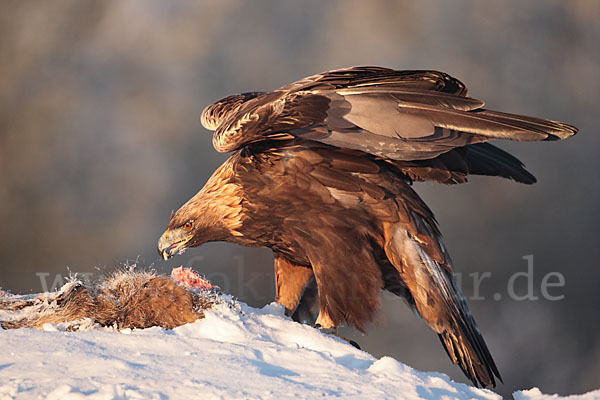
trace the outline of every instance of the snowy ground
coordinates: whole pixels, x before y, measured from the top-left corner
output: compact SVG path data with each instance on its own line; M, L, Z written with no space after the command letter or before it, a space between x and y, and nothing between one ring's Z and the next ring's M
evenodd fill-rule
M331 397L369 399L397 398L406 399L500 399L495 393L452 382L446 375L416 371L389 357L377 359L337 338L322 333L308 326L295 323L283 316L283 309L275 303L257 310L241 303L237 309L222 304L207 312L206 318L170 331L159 328L121 332L98 328L77 332L68 332L55 325L45 325L45 331L26 329L0 331L0 399L103 399L268 398L313 399L319 397ZM536 388L528 391L515 393L515 399L555 399L559 397L542 395ZM572 400L600 399L600 390L585 395L568 397Z

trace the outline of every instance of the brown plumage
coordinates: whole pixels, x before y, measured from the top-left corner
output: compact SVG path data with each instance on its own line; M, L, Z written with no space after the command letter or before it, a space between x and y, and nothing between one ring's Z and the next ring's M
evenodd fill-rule
M290 315L318 306L317 324L329 329L347 323L363 331L366 323L372 321L379 304L379 291L385 289L403 297L439 336L452 362L458 365L475 385L492 386L500 375L452 274L452 264L432 213L410 186L413 181L432 180L448 184L465 182L468 174L499 176L530 184L536 181L519 160L485 141L491 139L526 141L563 139L577 133L573 126L553 121L485 110L481 101L468 97L465 85L444 73L432 71L398 71L375 67L353 67L308 77L272 92L255 92L226 97L202 111L203 126L215 131L213 142L216 150L234 153L212 176L202 190L171 216L168 228L159 241L158 251L167 258L185 249L210 241L223 240L247 246L271 248L275 254L276 297Z

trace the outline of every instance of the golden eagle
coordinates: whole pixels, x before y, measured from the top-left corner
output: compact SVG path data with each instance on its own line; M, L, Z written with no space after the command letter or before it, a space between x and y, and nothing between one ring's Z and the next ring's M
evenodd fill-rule
M226 241L246 246L271 248L275 258L276 300L285 306L287 315L293 315L311 281L316 284L319 313L315 323L328 330L345 323L364 331L365 324L373 319L378 306L381 288L403 297L439 337L449 357L475 385L492 386L500 375L454 278L452 264L432 212L410 186L415 181L431 180L447 184L464 183L468 174L499 176L528 184L536 181L517 158L486 142L491 139L523 141L560 140L576 134L577 128L560 122L487 110L482 101L469 97L464 83L438 71L400 71L377 67L353 67L313 75L271 92L253 92L225 97L202 111L202 126L215 131L212 142L218 152L234 152L196 195L170 216L169 226L158 242L158 252L166 259L185 249L211 241Z

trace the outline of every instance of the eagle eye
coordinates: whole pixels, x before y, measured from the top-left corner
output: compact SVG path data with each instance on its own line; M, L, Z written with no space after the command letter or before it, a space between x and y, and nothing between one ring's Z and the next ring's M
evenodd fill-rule
M193 222L189 221L187 222L183 225L183 229L186 230L190 230L192 227L192 223Z

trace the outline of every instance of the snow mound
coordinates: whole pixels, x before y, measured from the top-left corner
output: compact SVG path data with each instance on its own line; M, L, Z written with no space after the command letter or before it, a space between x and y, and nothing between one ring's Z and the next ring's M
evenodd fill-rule
M258 310L243 304L229 302L207 311L204 319L171 330L155 327L147 329L118 331L97 328L76 332L65 331L60 325L46 324L43 331L28 329L0 331L0 399L24 399L44 397L50 399L77 399L252 398L281 398L312 399L318 397L374 399L391 398L418 399L499 399L498 394L452 381L443 374L418 372L389 357L377 359L338 338L292 321L284 315L282 306L275 303ZM533 390L515 393L516 399L556 399ZM600 391L575 398L584 400L600 397Z
M534 389L519 391L513 393L514 400L553 400L557 399L580 400L596 400L600 399L600 390L596 390L585 394L562 397L555 394L553 395L548 395L544 394L537 388L532 388Z

